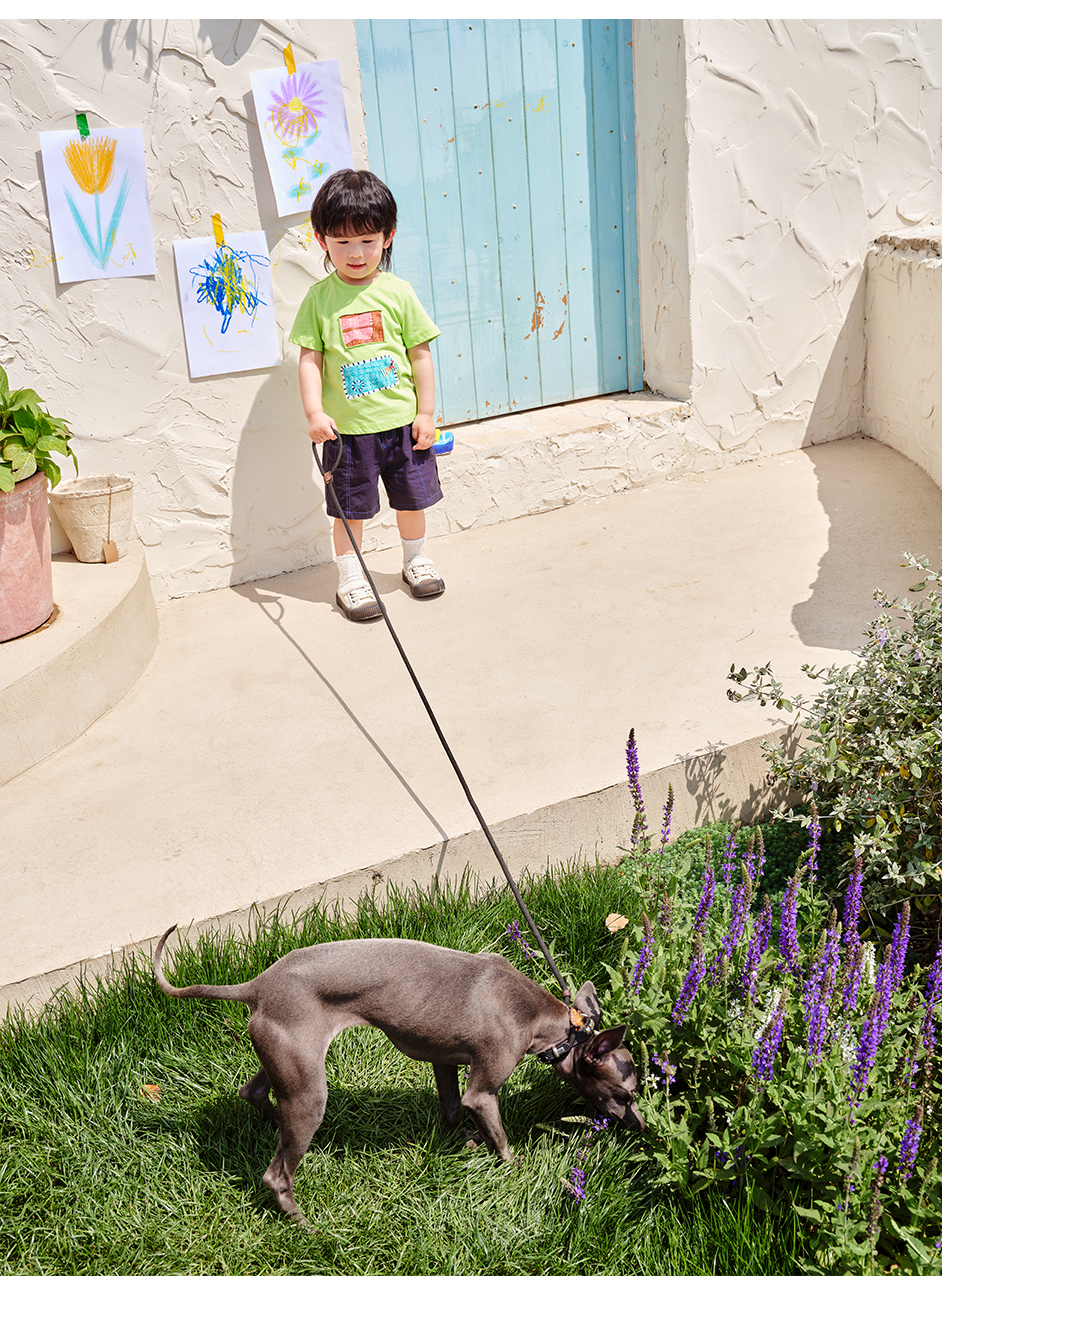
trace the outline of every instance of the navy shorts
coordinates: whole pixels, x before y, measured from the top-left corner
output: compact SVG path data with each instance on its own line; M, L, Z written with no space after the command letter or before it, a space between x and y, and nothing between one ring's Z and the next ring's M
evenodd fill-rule
M378 483L381 476L390 507L396 511L415 511L428 508L442 499L434 449L414 451L411 424L390 430L361 436L340 435L341 456L333 470L333 485L342 509L349 520L370 520L380 512ZM323 444L323 472L328 471L337 451L337 441L331 440ZM339 517L327 487L327 513Z

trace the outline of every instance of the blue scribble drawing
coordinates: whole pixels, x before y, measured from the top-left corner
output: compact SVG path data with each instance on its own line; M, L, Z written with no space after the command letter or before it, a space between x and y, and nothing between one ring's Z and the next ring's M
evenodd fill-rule
M267 303L260 293L257 267L269 267L269 260L244 251L238 251L227 245L221 245L197 267L190 270L198 302L208 304L222 316L221 335L225 335L235 313L251 315L253 324L259 308Z
M96 239L92 236L69 190L65 186L64 193L81 238L91 259L103 271L115 245L117 229L125 206L130 186L130 175L126 174L119 190L108 226L103 235L101 221L101 197L112 184L118 140L103 135L74 139L64 146L63 155L72 177L81 190L94 198Z

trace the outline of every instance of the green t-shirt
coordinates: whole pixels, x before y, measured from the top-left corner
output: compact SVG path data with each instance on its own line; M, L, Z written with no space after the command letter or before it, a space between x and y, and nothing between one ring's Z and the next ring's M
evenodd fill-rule
M334 420L341 434L369 434L413 423L417 413L417 398L408 349L439 337L439 330L423 308L411 285L393 274L382 271L368 286L352 286L334 272L312 286L300 305L290 335L290 342L322 353L322 403L324 411Z

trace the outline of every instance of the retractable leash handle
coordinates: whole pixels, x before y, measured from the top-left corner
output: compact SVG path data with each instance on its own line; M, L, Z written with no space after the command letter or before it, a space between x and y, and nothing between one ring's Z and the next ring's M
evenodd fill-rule
M339 437L335 436L337 451L332 465L324 468L318 452L318 445L312 440L312 449L334 507L341 521L388 630L407 670L442 746L485 837L513 894L517 904L560 988L563 1000L569 1009L571 1005L571 996L566 982L554 961L532 917L523 900L501 852L472 793L387 613L383 602L375 586L342 508L331 477L340 457L343 446Z

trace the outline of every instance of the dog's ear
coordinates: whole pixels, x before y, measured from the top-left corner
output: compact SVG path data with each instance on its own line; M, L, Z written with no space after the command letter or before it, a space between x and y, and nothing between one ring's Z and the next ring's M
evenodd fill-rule
M579 989L574 999L573 1006L585 1015L598 1022L601 1018L601 1010L599 1005L595 988L591 981L587 981Z
M625 1024L605 1031L599 1032L590 1039L586 1045L584 1051L585 1057L591 1061L598 1061L622 1045L624 1039L626 1028Z

